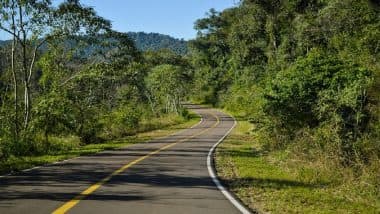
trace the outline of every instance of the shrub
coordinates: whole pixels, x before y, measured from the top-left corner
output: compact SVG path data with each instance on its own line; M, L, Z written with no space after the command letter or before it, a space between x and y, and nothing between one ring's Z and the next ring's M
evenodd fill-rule
M46 95L38 98L33 110L34 120L32 121L31 132L36 133L41 130L45 138L43 140L48 144L48 138L50 134L61 134L69 131L74 126L71 121L74 121L74 117L73 113L72 108L69 101L59 94L54 91Z
M354 151L353 144L362 134L368 124L369 114L367 108L369 104L367 91L372 81L372 72L348 60L343 60L339 59L332 54L325 53L317 50L313 50L304 58L298 59L293 66L288 69L279 72L276 77L271 83L265 97L266 101L264 111L271 117L281 122L280 124L294 136L296 132L304 127L316 128L325 124L332 124L337 131L342 142L340 148L346 157L352 156Z
M99 137L99 132L103 129L103 125L99 120L102 114L99 109L93 108L89 108L85 109L80 107L81 108L76 109L75 122L75 131L77 136L79 136L81 142L85 144L96 143L102 142L104 140L103 139Z
M115 110L109 114L104 117L101 121L103 128L103 135L107 138L112 138L121 137L133 134L137 131L142 115L141 110L138 109L142 107L123 106Z

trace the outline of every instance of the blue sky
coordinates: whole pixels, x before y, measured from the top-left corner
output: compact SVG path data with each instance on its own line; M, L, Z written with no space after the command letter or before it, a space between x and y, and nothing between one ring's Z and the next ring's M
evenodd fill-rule
M212 8L219 10L234 6L234 2L238 0L84 0L82 1L85 5L94 6L95 10L102 16L112 21L113 25L115 29L123 32L130 31L135 31L156 32L170 35L179 38L189 39L195 37L196 33L193 27L195 20L204 17L205 13Z
M98 14L112 21L114 29L123 32L132 31L137 32L141 31L148 32L155 32L170 35L177 38L191 39L195 37L196 33L193 27L196 20L205 16L205 13L209 11L209 9L214 8L219 11L234 6L238 0L83 0L81 1L84 5L94 7ZM6 39L5 33L0 32L0 39ZM56 3L61 1L58 0L52 1Z

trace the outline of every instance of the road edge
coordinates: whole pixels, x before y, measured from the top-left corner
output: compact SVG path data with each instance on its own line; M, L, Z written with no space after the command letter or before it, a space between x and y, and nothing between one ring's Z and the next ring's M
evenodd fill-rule
M236 196L232 193L224 186L223 187L222 183L218 177L216 172L215 163L213 156L218 145L223 142L223 141L231 132L236 126L237 124L236 119L231 115L227 115L229 116L234 120L234 124L233 125L225 134L222 138L211 147L207 156L207 166L209 174L213 181L217 187L226 198L243 214L252 214L250 210L243 204L242 204L240 200L236 198ZM221 112L225 115L226 113Z
M62 160L44 164L35 166L30 168L28 168L18 171L12 172L5 174L1 175L0 173L0 179L3 178L9 177L21 173L29 172L35 170L45 167L54 166L54 165L63 164L69 161L82 158L87 156L89 155L84 155L82 156L80 155L78 156ZM203 123L204 120L203 117L200 117L200 120L195 124L190 127L182 129L182 130L176 132L160 137L145 141L145 143L148 143L152 141L152 140L163 139L174 135L179 134L183 132L188 129L192 129L199 125ZM108 151L109 150L104 150L93 154L100 154ZM199 114L196 115L200 116ZM118 148L121 149L123 148Z

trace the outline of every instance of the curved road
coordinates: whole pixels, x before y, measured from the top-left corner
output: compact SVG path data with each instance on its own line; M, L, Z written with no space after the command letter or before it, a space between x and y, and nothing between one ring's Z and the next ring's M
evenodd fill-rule
M0 213L84 213L135 213L174 214L183 213L232 214L240 212L218 189L209 175L207 164L207 158L209 151L234 125L234 120L230 117L215 110L189 104L189 108L202 116L202 120L198 125L167 137L154 140L148 143L136 144L117 151L106 151L90 156L85 156L60 163L35 169L15 175L0 178Z

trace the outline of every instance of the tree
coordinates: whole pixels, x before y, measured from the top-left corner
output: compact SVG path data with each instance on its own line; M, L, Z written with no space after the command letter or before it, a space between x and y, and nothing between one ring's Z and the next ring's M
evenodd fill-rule
M1 3L0 24L0 29L8 33L12 36L11 63L11 69L13 77L14 99L14 139L17 140L19 133L19 128L18 115L19 111L18 106L19 95L18 91L19 81L23 83L24 96L23 103L24 107L23 116L23 130L27 129L30 121L32 104L31 99L31 83L35 69L35 64L38 53L45 43L75 35L93 34L110 30L110 22L96 15L95 11L91 8L83 7L78 1L72 0L67 0L60 4L57 8L53 7L51 1L47 0L28 1L14 0L6 0Z
M157 113L157 107L162 106L167 113L172 112L180 113L181 101L184 97L186 93L187 84L186 77L181 67L167 64L155 66L149 74L146 81L149 93L148 96L151 101L152 109Z

